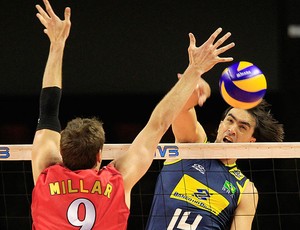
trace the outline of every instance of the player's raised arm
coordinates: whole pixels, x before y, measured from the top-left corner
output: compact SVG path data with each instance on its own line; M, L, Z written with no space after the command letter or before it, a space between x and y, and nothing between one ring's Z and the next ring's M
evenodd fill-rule
M189 34L190 42L188 49L189 60L189 64L182 76L175 85L154 109L147 124L134 140L127 153L113 162L115 166L122 174L124 178L124 184L127 195L130 193L131 189L135 184L145 173L151 165L156 148L162 137L184 106L192 94L202 74L208 71L216 64L220 62L225 62L232 61L233 58L229 57L220 57L218 56L233 47L234 43L222 46L226 40L230 37L230 33L227 33L219 39L216 39L223 29L219 28L212 34L208 40L199 47L196 46L196 39L192 33Z
M62 85L62 65L65 42L69 35L71 24L70 20L71 12L70 8L65 8L65 17L63 21L55 14L48 0L44 0L45 10L39 5L35 5L38 11L37 17L43 26L45 27L44 32L48 37L50 41L49 56L46 65L42 82L42 87L40 97L40 110L38 124L33 143L32 158L32 166L34 182L35 184L38 177L42 171L50 165L59 162L61 158L59 151L60 134L61 128L59 119L58 119Z

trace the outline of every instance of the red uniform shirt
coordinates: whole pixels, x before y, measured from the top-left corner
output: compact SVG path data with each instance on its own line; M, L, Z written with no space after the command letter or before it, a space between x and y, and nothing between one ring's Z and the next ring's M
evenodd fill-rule
M57 164L46 169L42 172L37 181L32 194L32 203L31 207L33 222L33 229L65 229L94 229L117 230L126 229L129 214L129 210L125 202L125 196L123 183L123 179L120 173L112 166L103 167L100 171L92 170L93 169L72 171L62 166Z

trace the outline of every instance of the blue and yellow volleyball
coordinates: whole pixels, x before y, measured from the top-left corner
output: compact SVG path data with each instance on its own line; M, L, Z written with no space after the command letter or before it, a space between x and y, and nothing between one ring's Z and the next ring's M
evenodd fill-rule
M219 86L220 92L222 96L226 103L233 107L237 108L246 109L250 109L254 107L260 103L263 99L265 95L267 88L267 83L266 78L262 71L258 67L251 63L246 61L240 61L228 67L223 71L219 81Z

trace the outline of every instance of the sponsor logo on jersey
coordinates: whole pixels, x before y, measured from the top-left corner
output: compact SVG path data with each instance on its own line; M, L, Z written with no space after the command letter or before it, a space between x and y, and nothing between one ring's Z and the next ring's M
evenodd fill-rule
M197 193L196 191L194 194L198 199L202 200L206 200L210 198L210 194L209 194L208 190L204 189L197 189Z
M241 171L236 167L233 168L228 171L234 176L235 176L236 179L241 180L245 177Z
M183 175L183 176L174 189L169 197L171 198L183 201L188 203L200 209L205 210L217 216L221 212L229 205L229 201L221 194L215 191L209 187L198 181L192 177L188 175Z
M206 171L204 167L202 165L198 164L194 164L192 167L196 170L203 174L205 174L205 170Z

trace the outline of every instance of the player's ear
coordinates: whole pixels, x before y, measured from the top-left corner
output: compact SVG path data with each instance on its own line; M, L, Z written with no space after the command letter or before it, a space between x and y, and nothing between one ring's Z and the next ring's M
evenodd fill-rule
M250 140L251 143L256 142L256 138L252 136Z
M102 151L101 148L96 156L98 164L99 163L100 163L102 159L101 154L102 156Z

